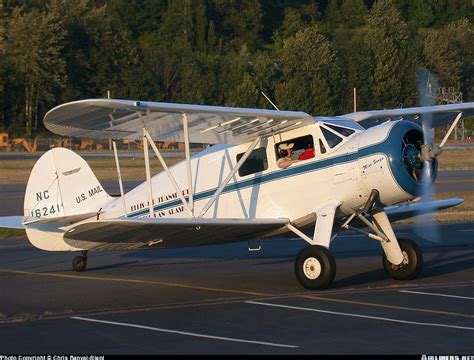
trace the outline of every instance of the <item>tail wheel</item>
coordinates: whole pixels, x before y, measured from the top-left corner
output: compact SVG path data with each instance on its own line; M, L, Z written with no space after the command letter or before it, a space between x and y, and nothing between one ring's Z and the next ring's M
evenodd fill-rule
M423 264L423 258L422 253L420 249L416 243L411 240L407 239L399 239L398 241L404 257L402 264L398 265L391 264L388 260L385 254L383 254L383 267L386 273L392 278L398 280L409 280L413 279L418 275L422 268Z
M75 257L72 263L73 269L77 272L81 272L85 271L87 264L87 258L83 256L79 256Z
M336 271L336 265L333 257L329 250L324 247L315 245L304 247L297 256L295 263L295 274L300 284L306 289L315 290L324 289L331 285L335 277Z

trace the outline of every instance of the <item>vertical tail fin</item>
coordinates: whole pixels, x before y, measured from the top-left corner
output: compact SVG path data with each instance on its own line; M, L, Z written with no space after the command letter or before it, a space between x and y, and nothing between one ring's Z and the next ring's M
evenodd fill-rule
M29 178L24 199L24 214L28 219L37 218L52 218L98 212L111 198L105 191L84 159L70 150L63 148L54 148L41 156L34 166Z

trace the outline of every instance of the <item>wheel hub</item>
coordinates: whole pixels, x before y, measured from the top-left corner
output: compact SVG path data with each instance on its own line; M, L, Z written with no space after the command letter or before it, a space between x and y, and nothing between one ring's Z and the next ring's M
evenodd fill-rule
M321 265L318 259L317 259L313 257L309 257L304 261L303 266L303 271L306 277L313 280L318 278L321 274Z
M391 268L396 271L397 271L409 264L409 258L407 253L405 252L407 251L402 251L403 259L401 264L397 265L391 264Z

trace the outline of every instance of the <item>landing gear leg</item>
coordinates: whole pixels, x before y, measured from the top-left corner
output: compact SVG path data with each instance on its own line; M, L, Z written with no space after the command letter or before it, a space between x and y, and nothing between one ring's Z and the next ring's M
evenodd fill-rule
M341 225L341 229L352 229L380 242L384 252L383 257L383 266L386 273L395 280L410 280L416 277L421 270L423 263L423 257L420 249L415 242L407 239L397 239L387 215L384 210L384 206L380 203L379 192L375 189L373 189L362 211L358 213L354 212L345 223ZM370 233L354 227L349 226L349 224L355 216L376 234Z
M384 251L383 260L383 266L386 273L392 278L398 280L410 280L416 277L421 270L423 265L423 257L420 249L415 242L407 239L398 239L396 238L391 225L385 212L381 211L372 215L377 225L384 233L387 237L389 241L381 243Z
M336 200L331 200L321 205L315 212L317 217L313 237L312 239L291 224L286 224L289 229L311 245L301 250L295 261L295 274L298 281L304 288L312 290L320 290L329 287L332 283L336 274L336 264L334 258L329 250L330 243L332 239L332 231L336 209L340 206L340 202Z
M85 251L82 251L80 256L75 257L72 263L73 269L77 272L81 272L85 271L87 264L87 257L88 251L84 250Z
M383 258L383 266L386 273L392 278L396 280L410 280L416 277L421 270L423 265L423 258L422 253L420 249L416 243L408 239L400 239L398 240L404 259L400 265L395 265L390 262L384 253Z

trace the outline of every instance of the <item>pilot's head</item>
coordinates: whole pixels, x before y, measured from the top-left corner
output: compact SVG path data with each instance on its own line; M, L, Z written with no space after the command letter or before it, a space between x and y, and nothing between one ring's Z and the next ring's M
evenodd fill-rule
M294 145L294 143L283 143L278 146L279 156L282 158L286 157L291 156L292 152L292 149Z

